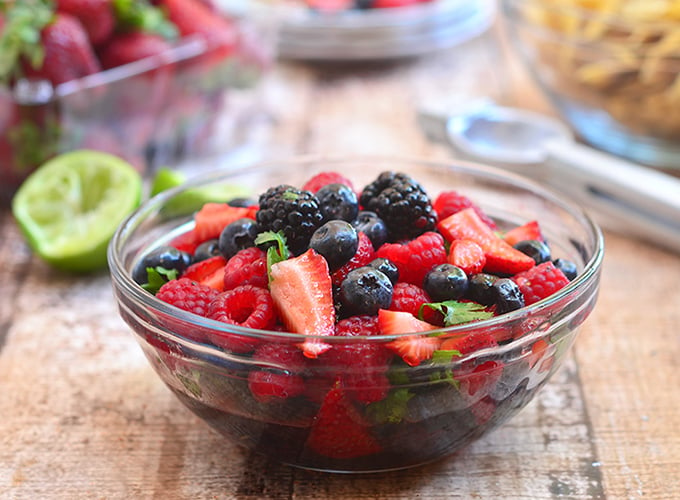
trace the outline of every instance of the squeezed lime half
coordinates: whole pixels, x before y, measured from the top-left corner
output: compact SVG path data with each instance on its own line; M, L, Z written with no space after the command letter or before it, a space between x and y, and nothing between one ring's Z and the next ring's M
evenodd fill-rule
M107 246L117 227L140 204L142 192L142 180L140 175L131 165L121 158L106 153L89 150L78 150L62 154L48 161L33 172L20 187L12 201L12 212L29 245L37 255L56 268L74 272L89 272L106 267L106 256Z

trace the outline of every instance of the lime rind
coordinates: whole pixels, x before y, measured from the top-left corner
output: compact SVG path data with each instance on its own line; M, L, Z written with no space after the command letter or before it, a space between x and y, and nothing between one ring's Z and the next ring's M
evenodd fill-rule
M12 201L12 211L29 244L40 257L56 267L70 271L89 271L106 267L106 249L109 241L119 224L141 202L142 184L141 176L133 167L123 160L110 154L87 150L81 150L62 154L49 161L35 171L20 187Z

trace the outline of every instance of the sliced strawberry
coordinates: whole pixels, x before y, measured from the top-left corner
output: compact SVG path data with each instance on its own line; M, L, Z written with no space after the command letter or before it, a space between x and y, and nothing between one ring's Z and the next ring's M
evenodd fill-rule
M381 451L381 447L374 437L370 434L368 427L352 404L350 399L342 388L340 382L336 382L324 398L318 413L315 417L305 446L315 453L322 456L337 459L350 459L374 454Z
M568 284L569 280L559 268L555 267L551 260L540 264L524 272L518 274L512 278L517 284L524 297L526 305L530 305L551 295Z
M455 350L464 355L474 352L480 349L497 346L497 341L495 336L491 331L485 330L481 330L477 331L474 331L467 335L447 338L442 341L440 349L443 350Z
M443 220L453 214L467 208L473 208L482 221L494 230L498 229L496 223L477 205L467 196L456 191L451 190L441 192L437 197L433 203L433 207L437 213L439 220Z
M169 244L171 246L179 250L193 255L196 249L203 241L199 240L196 232L193 230L188 232L181 234L173 239Z
M439 338L422 335L407 335L389 342L386 346L401 357L409 366L417 366L423 361L431 358L433 353L438 350L441 342ZM378 313L378 321L381 332L386 335L405 333L425 332L436 329L436 326L418 319L408 312L386 310L382 309Z
M506 232L503 236L503 238L509 245L513 246L520 241L531 240L545 241L541 230L539 224L536 220L532 220L522 225L515 227Z
M224 272L227 262L224 257L218 255L190 265L182 275L183 278L187 278L198 283L208 286L216 290L224 291Z
M460 382L459 389L462 394L472 397L481 397L486 396L491 388L495 386L502 374L503 366L501 362L492 360L488 360L478 365L471 369L464 369L454 373L454 378Z
M202 242L219 237L223 229L229 224L241 218L250 218L255 219L256 207L233 207L225 203L207 203L194 215L195 225L194 231L198 241Z
M486 257L482 248L479 244L472 240L461 239L452 241L449 250L447 259L449 263L460 268L469 276L479 273L483 270L486 264Z
M271 266L270 292L283 323L290 331L304 335L325 336L333 336L335 331L335 311L332 290L332 284L326 259L311 248L300 256L279 262ZM310 358L314 358L331 347L317 338L305 340L301 345L304 354Z
M486 259L485 270L492 273L504 273L512 275L531 268L536 264L531 257L515 249L494 233L492 229L481 220L473 208L467 208L451 215L438 223L437 228L449 242L461 239L472 240L479 244L484 251Z

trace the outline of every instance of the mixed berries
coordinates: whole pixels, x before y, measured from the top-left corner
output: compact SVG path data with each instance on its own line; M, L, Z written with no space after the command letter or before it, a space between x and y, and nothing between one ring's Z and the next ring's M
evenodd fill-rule
M393 453L384 437L401 431L395 424L415 425L414 414L425 411L422 405L441 405L440 413L421 418L436 420L452 411L466 422L456 439L469 439L472 427L487 423L517 390L524 396L527 373L539 364L535 359L522 376L507 372L503 357L471 356L530 333L534 323L517 321L510 327L473 328L463 336L450 335L441 328L462 324L469 325L528 306L557 292L575 278L575 263L554 258L536 220L504 230L467 196L454 191L443 192L433 202L421 185L406 173L384 172L360 190L337 172L323 172L300 187L279 184L248 203L207 203L195 214L193 228L143 256L133 272L133 279L162 301L198 315L257 331L251 336L227 328L207 330L203 341L252 361L238 374L248 385L239 394L253 406L277 408L287 403L304 406L310 412L303 437L298 422L295 426L299 451L331 461ZM548 343L526 353L531 360L555 353ZM300 334L305 336L263 337L261 330Z

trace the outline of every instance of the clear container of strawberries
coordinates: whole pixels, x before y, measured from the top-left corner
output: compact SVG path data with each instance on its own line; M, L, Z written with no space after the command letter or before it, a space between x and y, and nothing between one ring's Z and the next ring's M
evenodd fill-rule
M154 1L98 0L17 1L0 5L0 44L3 54L0 67L0 199L6 203L29 173L56 154L74 149L85 148L109 152L126 159L145 174L160 166L172 166L188 159L223 152L236 145L230 137L214 137L221 120L240 120L235 114L244 112L244 102L255 102L257 83L273 59L274 27L240 3L238 12L223 2L219 4L206 0L158 0Z
M268 163L208 173L146 202L118 230L109 247L109 264L117 307L157 374L182 403L218 432L241 446L295 467L336 472L374 472L411 467L449 456L507 421L527 405L562 365L579 330L596 304L604 249L601 231L579 208L525 179L480 165L371 157L326 158L318 157Z

